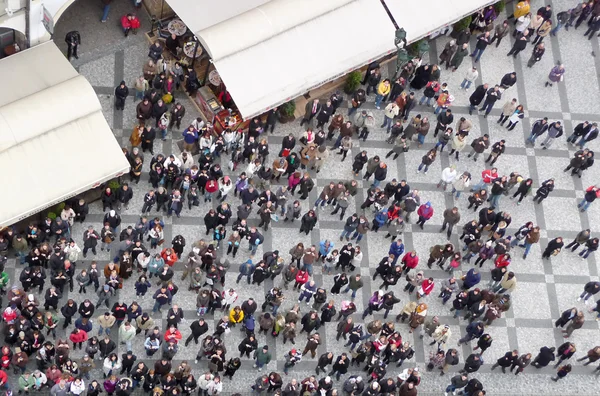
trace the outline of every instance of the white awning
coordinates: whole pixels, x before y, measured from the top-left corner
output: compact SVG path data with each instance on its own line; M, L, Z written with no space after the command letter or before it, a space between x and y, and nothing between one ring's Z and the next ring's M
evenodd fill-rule
M394 41L395 29L380 0L271 0L271 1L207 28L194 31L212 58L214 64L244 118L248 119L387 54L395 50ZM387 4L399 25L406 29L409 41L419 38L488 4L491 0L423 0L416 9L399 0L387 0ZM169 4L189 27L197 26L198 13L191 12L181 4L186 0L167 0ZM427 18L422 17L423 10L427 10Z
M0 73L3 83L0 99L0 169L6 170L2 175L4 191L0 196L0 226L9 225L104 182L129 169L129 165L103 115L100 103L93 89L84 77L79 75L55 44L50 41L0 60Z

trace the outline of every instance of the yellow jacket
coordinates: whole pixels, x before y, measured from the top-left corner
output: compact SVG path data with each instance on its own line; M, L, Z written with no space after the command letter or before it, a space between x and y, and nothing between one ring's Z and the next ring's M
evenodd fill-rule
M377 91L379 95L385 96L389 94L391 87L390 89L390 84L384 84L384 82L381 82L378 86Z
M233 309L231 309L229 315L229 320L232 324L233 323L237 324L242 322L244 318L244 313L241 309L239 312L239 315L236 315L235 316L235 310ZM237 320L236 317L236 316L237 316Z
M517 4L514 13L515 20L516 19L530 12L530 5L528 0L524 0L526 1L522 1Z

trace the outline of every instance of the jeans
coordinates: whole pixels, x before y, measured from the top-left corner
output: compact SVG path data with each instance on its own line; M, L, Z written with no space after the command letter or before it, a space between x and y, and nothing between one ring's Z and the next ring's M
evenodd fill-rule
M450 393L455 391L456 389L456 387L455 386L451 384L452 385L447 386L446 390L445 391L446 393Z
M587 201L585 198L578 204L578 208L580 208L584 211L586 211L588 209L592 202Z
M472 192L479 191L483 189L486 189L487 186L484 180L483 179L477 184L472 186L471 190Z
M421 163L418 168L419 173L423 168L424 166L424 172L427 172L429 167L430 166L423 164L425 163Z
M499 200L502 194L498 194L500 195L491 195L490 200L490 206L491 206L497 209L498 207L499 209Z
M476 48L470 56L475 58L475 62L478 62L480 59L485 49L478 49Z
M387 126L387 133L389 133L392 126L393 121L392 118L385 116L384 115L384 120L382 125L381 127L383 128Z
M461 191L456 190L453 186L452 188L452 194L455 194L456 193L455 197L456 197L457 200L461 195Z
M524 254L524 256L527 256L529 253L532 246L532 244L527 242L525 242L524 245L525 249Z
M426 105L429 106L430 106L430 103L433 98L432 97L428 97L424 96L420 99L419 104L422 105L426 102Z
M254 244L249 244L249 252L250 250L252 255L256 254L257 249L258 245Z
M141 99L139 100L143 100L143 99L145 92L141 90L137 90L136 88L135 92L135 96L134 100Z
M380 185L381 181L381 180L374 179L373 183L372 184L373 187L378 187Z
M352 233L352 231L348 231L344 229L341 234L340 236L340 240L341 239L345 237L349 239Z
M469 89L472 83L473 82L469 81L465 78L461 84L460 87L466 90Z
M357 290L352 290L351 297L354 299L356 296ZM351 290L349 286L343 291L343 293L347 293Z
M101 336L103 332L103 331L107 334L105 335L110 335L111 329L109 328L104 328L101 326L99 326L98 336Z
M532 133L531 133L529 137L528 136L527 141L532 142L530 143L535 144L535 140L537 139L538 135L536 135Z
M588 248L584 248L579 254L579 256L585 259L587 259L589 255L591 252Z
M379 108L384 97L383 95L377 94L375 100L375 104L376 108Z
M358 242L362 240L364 234L362 234L357 231L356 230L351 238L352 239L356 238L356 242Z
M584 291L580 296L580 298L584 299L584 301L587 301L592 295L593 294Z
M555 138L553 137L548 136L544 141L542 144L543 145L547 148L549 148L552 144Z
M485 113L486 115L490 113L493 107L495 102L491 102L485 101L480 111L485 111Z
M324 207L326 203L326 200L324 199L318 198L315 203L314 206L316 208L320 205L322 207Z
M110 8L110 4L106 4L104 7L103 11L103 15L101 21L104 22L107 20Z
M24 252L18 251L16 251L18 258L19 256L19 261L21 265L25 264L25 258L26 256Z
M551 34L553 35L557 35L556 34L560 29L563 25L559 22L557 22L556 26L551 30Z
M567 139L567 143L568 142L575 144L576 141L578 137L574 134L570 135Z
M155 303L153 307L153 312L157 312L161 308L162 304L161 304L157 301L155 301Z
M576 144L581 148L579 149L583 149L586 142L587 144L587 141L585 141L584 137L581 137L579 141L577 143L573 143Z
M212 193L211 193L207 191L204 194L204 199L206 203L206 201L211 202L212 200Z
M436 115L440 113L443 109L441 106L437 106L434 111L434 115L435 113Z
M425 140L425 135L418 134L417 137L417 139L420 145L424 144Z

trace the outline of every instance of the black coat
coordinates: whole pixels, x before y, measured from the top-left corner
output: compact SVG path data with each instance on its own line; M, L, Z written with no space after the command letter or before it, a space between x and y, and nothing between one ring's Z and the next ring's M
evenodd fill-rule
M470 103L474 106L476 106L480 104L483 100L485 96L486 92L484 85L479 85L471 95L469 99Z

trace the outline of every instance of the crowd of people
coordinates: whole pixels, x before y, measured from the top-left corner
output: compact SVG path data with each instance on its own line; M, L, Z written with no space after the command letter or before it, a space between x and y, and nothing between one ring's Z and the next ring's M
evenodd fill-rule
M512 34L515 42L509 54L517 57L534 35L530 68L544 55L544 38L574 25L575 29L587 20L589 38L600 29L600 2L584 2L557 15L553 26L552 7L544 6L532 17L528 1L520 1L508 21L499 21L492 5L477 13L472 24L444 47L438 64L410 60L393 79L383 79L377 61L369 65L361 87L352 96L347 115L343 114L341 94L307 102L301 136L287 135L275 150L264 136L277 128L277 109L252 120L247 131L226 130L220 135L200 117L180 130L186 110L175 98L181 87L192 92L198 85L193 71L163 60L161 43L151 45L148 63L134 85L138 121L124 152L131 165L128 183L124 179L117 190L106 187L101 196L104 214L101 230L87 224L88 204L81 198L68 201L57 218L48 218L21 233L10 228L0 235L0 286L9 300L1 316L5 324L5 344L0 351L0 387L8 389L7 371L13 370L18 394L49 388L52 396L113 394L127 396L137 388L157 396L235 394L222 381L233 378L245 359L252 359L258 375L250 390L256 394L385 395L416 396L422 379L409 334L417 333L429 346L424 370L450 376L444 393L480 396L487 393L476 375L494 341L486 328L510 309L519 274L509 266L517 255L525 259L540 241L542 231L533 220L513 225L508 204L540 204L555 190L554 178L535 186L532 178L509 169L502 171L494 166L507 147L505 140L490 141L489 135L468 139L474 124L466 117L453 117L451 88L442 79L441 66L452 72L467 69L460 89L469 90L480 74L475 66L461 67L472 43L473 65L478 63L488 46ZM462 224L459 207L435 208L425 193L410 187L409 177L389 174L385 159L395 159L426 143L435 143L423 156L417 171L426 173L447 145L451 165L443 169L436 188L450 192L457 201L464 192L478 219ZM528 366L541 369L556 361L556 382L569 374L577 346L567 339L585 323L586 309L575 307L565 310L555 323L566 340L563 344L545 346L538 351L507 350L490 368L522 374ZM373 92L376 109L383 111L390 149L385 158L362 151L351 157L352 177L325 185L304 214L301 204L317 186L313 177L327 163L344 162L356 138L366 140L373 127L373 113L361 108ZM508 96L497 122L511 131L525 115L515 93L516 72L508 72L498 84L481 84L471 93L469 115L478 109L486 118L497 102ZM256 257L274 221L298 222L299 233L310 234L322 216L338 216L343 223L338 240L323 240L317 245L278 246ZM406 225L413 221L423 230L436 209L442 212L446 242L429 247L428 253L407 249L401 237ZM586 121L576 126L566 140L579 148L563 170L579 177L594 165L594 152L586 146L598 136L598 125ZM180 234L165 242L163 215L179 217L184 209L203 217L207 237L189 242ZM598 249L600 240L585 228L568 245L560 235L542 246L542 259L578 251L583 260ZM460 351L451 344L451 324L428 312L428 301L437 297L467 329L456 337L459 345L473 343L473 351L458 368ZM526 143L533 145L545 133L544 150L565 133L561 120L536 119ZM175 297L182 287L197 294L197 318L190 323L190 336L184 341L181 332L184 314ZM251 254L238 268L235 283L245 282L257 295L241 302L234 287L226 287L226 277L241 245ZM178 155L154 154L154 139L181 132L184 150ZM274 358L265 339L281 337L286 352L283 372L263 370ZM391 239L387 256L370 259L360 250L365 238ZM477 162L480 155L486 156L480 178L458 170L461 151L470 144L469 158ZM120 212L128 208L134 194L144 194L140 219L134 224L122 224ZM600 318L600 302L591 299L600 291L600 282L589 281L578 299ZM322 348L323 328L335 329L337 340L344 339L346 351L337 355ZM294 378L294 367L309 353L316 358L315 375L302 379ZM118 290L132 286L139 298L151 293L153 307L123 301ZM194 362L171 363L180 349L193 343L199 349ZM356 213L345 213L360 190L356 176L371 184ZM7 256L14 255L23 267L18 279L10 279L4 269ZM590 185L578 207L583 212L600 196L600 187ZM368 281L374 290L361 314L354 299ZM586 366L600 360L600 345L576 355ZM129 88L123 81L115 90L116 108L123 111ZM560 64L551 69L546 86L561 82L566 69ZM131 343L137 335L143 335L145 356L135 356ZM236 327L244 336L238 346L227 344L228 334ZM378 263L367 280L356 269L373 260ZM334 283L329 290L312 277L318 269ZM98 245L113 258L104 265L87 255L97 256ZM127 352L119 355L110 334L115 329ZM164 309L167 326L161 329L152 318ZM432 106L435 111L410 116L417 105ZM83 235L71 234L75 221L87 225ZM446 273L438 279L424 274L435 266ZM278 312L285 299L297 301L287 312ZM263 298L259 295L267 278L274 283ZM199 215L200 200L215 207ZM90 377L97 361L104 378ZM248 226L253 212L259 216L259 226ZM80 360L69 355L77 348L86 352ZM151 156L148 173L142 170L147 151ZM122 29L136 29L125 15ZM206 318L214 318L214 332L210 333ZM232 209L231 193L242 202ZM181 279L176 279L173 268L183 268ZM339 306L330 296L344 296ZM481 281L483 272L489 273L489 282ZM202 375L191 373L201 367Z

